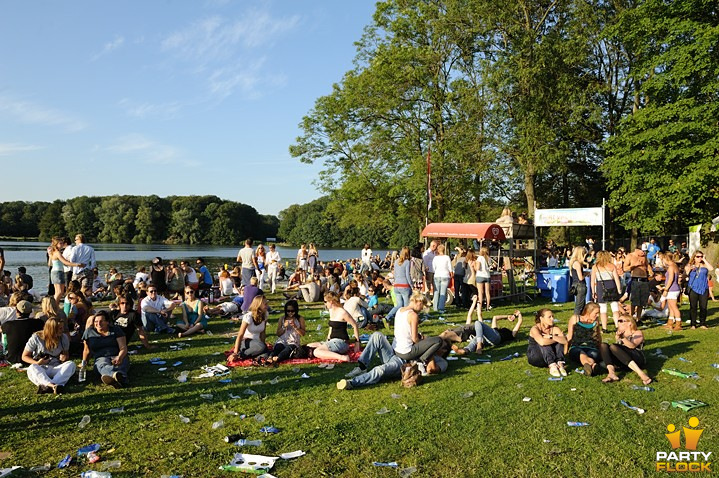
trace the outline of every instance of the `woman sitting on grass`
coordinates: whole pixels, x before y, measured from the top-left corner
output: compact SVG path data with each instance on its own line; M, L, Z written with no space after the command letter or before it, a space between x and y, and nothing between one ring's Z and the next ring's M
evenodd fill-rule
M569 320L567 337L569 350L569 357L576 362L580 363L584 369L585 375L591 376L595 375L596 364L600 361L601 330L598 320L600 313L600 308L598 304L591 302L585 306L581 315L573 315Z
M128 386L128 372L130 363L128 357L128 353L125 334L120 327L110 324L109 316L107 311L101 310L96 313L93 318L93 326L86 329L83 336L84 346L82 366L86 366L91 355L95 360L94 368L101 375L102 383L118 388Z
M339 298L336 294L329 292L324 295L324 301L329 313L329 329L326 342L317 342L308 344L308 347L314 348L314 357L324 360L334 360L342 362L349 362L350 358L347 354L349 350L349 336L347 330L347 324L351 325L354 331L355 343L355 351L359 352L361 348L358 325L354 318L344 309L340 303Z
M567 343L567 339L564 335L560 328L554 325L554 316L552 311L546 307L538 311L535 315L535 324L530 330L527 354L528 363L536 367L548 367L550 374L554 377L563 377L568 375L564 367L564 349Z
M431 361L435 354L442 346L444 342L442 338L438 337L424 337L418 331L419 319L418 314L427 308L430 304L426 296L419 291L415 291L410 298L409 305L401 308L397 312L395 316L394 338L393 347L397 356L406 361L415 360L419 359L425 366Z
M281 362L293 358L298 358L302 351L301 344L301 337L305 335L306 331L306 327L304 318L298 314L298 302L295 300L290 300L285 303L284 310L284 317L279 320L276 334L277 340L274 345L271 355L267 360L267 364L275 366Z
M252 358L257 360L257 364L263 364L267 351L267 347L265 342L268 311L267 299L261 294L254 297L250 305L249 310L242 318L242 324L232 353L228 358L229 361Z
M644 338L642 331L638 330L635 319L627 315L623 315L618 320L618 327L615 335L616 343L611 345L604 343L601 344L600 349L602 358L606 365L608 372L608 376L602 380L606 383L618 381L619 377L616 374L616 367L627 368L635 372L646 386L653 381L642 369L647 365L643 354Z
M34 333L27 343L22 355L22 360L30 365L27 371L28 379L38 387L37 394L48 393L61 394L66 383L70 380L76 369L75 363L69 360L69 338L64 329L64 324L55 318L48 318L42 331Z
M196 292L188 286L185 290L185 301L181 304L182 312L182 320L177 322L175 327L180 330L178 337L180 338L188 336L198 332L204 332L207 328L208 317L205 312L205 305L200 299L196 297Z

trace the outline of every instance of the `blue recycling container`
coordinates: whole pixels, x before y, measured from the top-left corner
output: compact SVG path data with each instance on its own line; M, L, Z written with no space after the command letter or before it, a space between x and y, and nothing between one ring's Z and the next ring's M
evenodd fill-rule
M569 269L564 269L562 270L553 270L551 275L552 303L564 303L570 301L569 288Z

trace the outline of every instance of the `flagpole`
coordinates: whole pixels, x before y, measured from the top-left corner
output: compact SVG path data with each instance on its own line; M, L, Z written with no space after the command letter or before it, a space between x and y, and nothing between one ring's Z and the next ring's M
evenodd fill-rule
M425 228L429 223L429 214L432 204L431 181L431 144L428 144L427 163L427 209L425 219ZM426 246L426 237L425 239L425 248Z

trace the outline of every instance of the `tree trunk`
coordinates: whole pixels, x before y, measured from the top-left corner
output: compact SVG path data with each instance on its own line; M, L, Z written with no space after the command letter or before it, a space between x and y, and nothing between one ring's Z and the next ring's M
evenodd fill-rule
M639 234L638 228L634 227L631 229L630 250L635 250L633 249L637 248L638 242L638 232Z
M535 178L534 174L525 173L524 177L525 193L526 198L527 202L527 210L529 218L534 218L535 187L534 189Z

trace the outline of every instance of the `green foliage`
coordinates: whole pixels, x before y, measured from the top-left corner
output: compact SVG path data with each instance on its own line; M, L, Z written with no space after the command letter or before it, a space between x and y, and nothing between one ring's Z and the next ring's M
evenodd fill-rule
M82 197L50 203L40 202L13 202L0 204L0 235L15 237L37 237L45 242L52 237L83 233L89 240L98 242L151 244L156 243L238 245L248 237L253 237L263 240L277 235L279 221L275 216L258 214L256 210L250 206L210 196L196 196L160 198L156 196L115 196L103 197Z
M625 34L637 47L637 67L633 73L635 82L639 83L636 112L621 122L616 136L610 138L607 144L608 156L602 168L612 192L610 204L621 212L618 219L625 226L640 227L643 231L658 232L681 219L685 225L706 222L719 211L719 122L719 15L714 2L698 1L667 2L648 0L637 7L635 15L628 20L640 20L641 28L628 29Z

